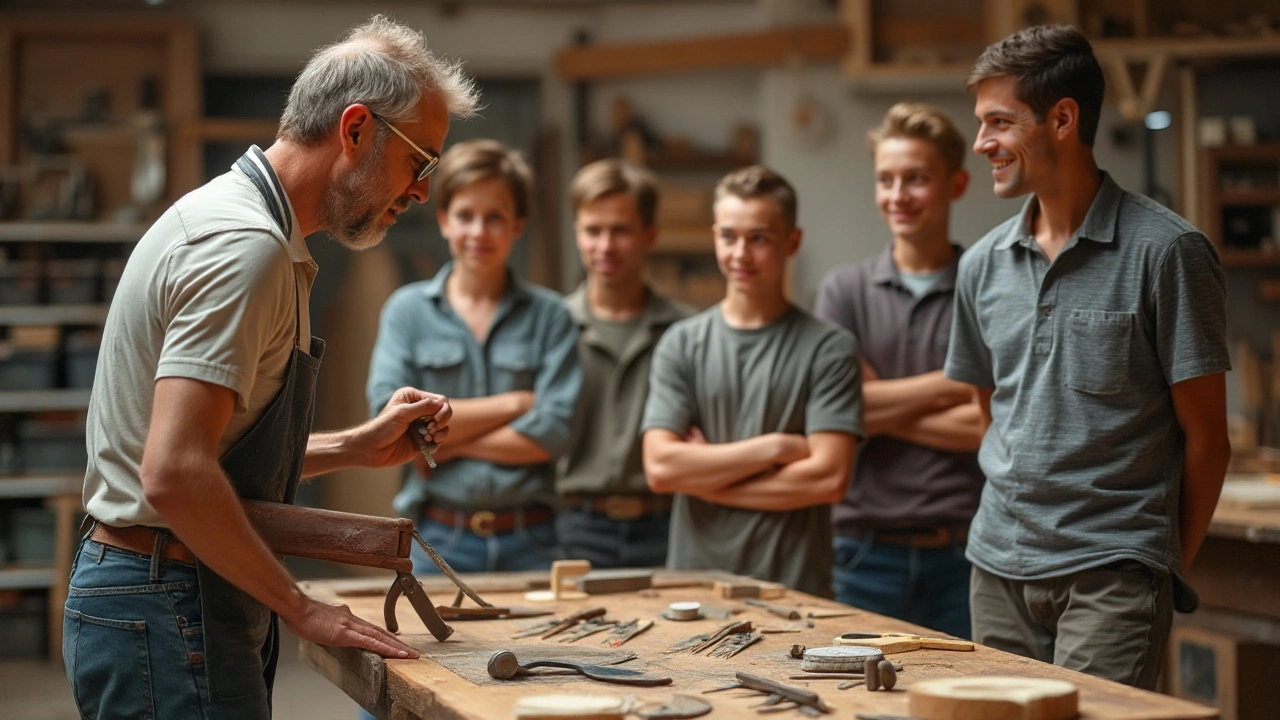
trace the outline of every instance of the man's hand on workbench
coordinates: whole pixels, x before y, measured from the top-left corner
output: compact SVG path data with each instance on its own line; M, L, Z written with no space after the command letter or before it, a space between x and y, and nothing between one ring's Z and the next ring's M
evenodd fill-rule
M446 397L412 388L402 388L394 393L382 411L376 417L353 429L354 439L369 455L369 467L380 467L401 465L420 455L417 446L409 435L411 423L419 419L426 419L430 433L423 438L430 442L442 443L448 435L448 425L452 415L452 409Z
M400 641L395 635L352 614L346 605L329 605L306 597L303 612L297 617L292 619L281 616L282 621L301 639L324 645L344 647L354 647L370 651L388 658L416 658L420 655L416 650Z

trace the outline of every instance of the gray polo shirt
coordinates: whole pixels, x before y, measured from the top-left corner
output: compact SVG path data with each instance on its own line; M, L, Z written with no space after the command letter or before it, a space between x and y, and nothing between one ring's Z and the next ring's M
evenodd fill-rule
M759 329L735 329L726 323L718 305L673 326L659 341L655 354L642 430L661 428L683 435L696 425L710 443L734 442L773 432L805 435L825 431L862 436L860 378L856 342L849 334L793 306L777 320ZM678 493L673 500L668 566L674 569L719 569L785 584L812 595L831 596L832 541L829 505L817 505L790 511L769 512L722 506Z
M957 260L943 270L934 285L918 298L904 282L894 264L891 243L878 257L832 270L819 286L814 314L852 332L864 359L882 379L904 378L943 369L951 329L955 278L961 247L955 246ZM914 527L967 524L977 509L984 481L975 452L946 452L885 434L869 437L861 447L844 501L832 507L836 532L857 528Z
M556 490L562 495L576 493L650 493L644 474L639 428L649 388L649 376L654 348L658 340L671 324L690 315L690 310L650 291L643 311L637 319L636 330L617 347L607 334L604 322L592 315L587 303L585 286L581 286L566 298L565 302L579 329L578 349L583 369L583 385L574 419L573 439L560 464Z
M485 342L481 345L461 317L451 308L445 295L445 284L453 263L449 263L432 279L407 285L394 292L383 307L366 390L372 415L380 411L397 388L411 386L457 398L481 397L517 390L530 390L536 395L532 409L512 421L509 427L544 447L553 460L532 465L508 465L460 457L440 464L426 480L408 465L408 481L393 503L397 512L412 518L425 500L468 511L509 509L536 504L556 505L554 461L568 448L573 412L583 377L576 348L577 330L559 295L508 275L508 288L495 313Z
M1051 266L1042 255L1030 230L1037 199L1032 195L1019 215L999 226L966 252L960 263L951 343L945 371L949 378L994 390L991 403L992 421L978 456L988 479L968 542L968 559L991 573L1016 580L1055 577L1127 558L1164 571L1180 566L1179 508L1184 459L1184 436L1174 413L1170 385L1230 369L1225 334L1225 279L1215 251L1207 239L1184 220L1148 198L1122 191L1106 174L1082 225Z

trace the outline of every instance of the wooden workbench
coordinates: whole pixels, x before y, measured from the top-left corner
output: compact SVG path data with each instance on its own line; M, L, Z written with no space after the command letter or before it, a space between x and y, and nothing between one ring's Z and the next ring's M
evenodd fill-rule
M664 700L677 693L701 696L714 704L709 719L756 717L750 707L763 701L763 695L740 697L738 690L702 696L702 691L731 682L736 671L743 670L814 690L836 710L832 718L850 718L854 712L907 714L907 687L921 679L979 675L1008 675L1068 680L1079 688L1081 720L1184 720L1219 717L1215 708L1131 688L980 646L974 653L923 650L887 656L904 664L895 692L868 692L862 686L839 692L838 681L787 680L788 675L800 673L800 662L789 657L790 645L826 646L840 633L861 630L927 633L923 628L792 591L772 602L808 610L848 610L853 615L812 620L813 627L799 632L771 634L731 659L662 652L681 639L719 629L727 620L671 621L658 618L671 602L693 600L714 608L742 608L733 618L751 620L759 630L794 624L754 607L716 597L710 585L711 573L658 573L655 578L656 593L596 595L584 600L549 604L559 617L593 606L606 606L610 619L656 618L655 626L614 651L602 643L605 632L566 646L536 637L514 640L513 633L539 619L451 622L456 632L445 644L429 635L403 597L397 612L403 639L423 654L418 660L383 660L369 653L302 643L301 653L306 663L378 717L404 720L423 718L507 720L518 697L539 694L635 695L638 700ZM560 648L599 653L635 652L639 658L619 666L674 677L675 683L666 687L640 688L596 682L575 675L495 681L484 672L486 659L498 649L551 655ZM304 582L304 591L321 600L346 603L358 615L381 625L383 600L392 578L383 581L341 580ZM547 573L466 576L477 592L496 605L531 605L523 597L524 590L547 587ZM455 593L446 579L422 579L435 605L448 604ZM804 717L793 710L774 717Z

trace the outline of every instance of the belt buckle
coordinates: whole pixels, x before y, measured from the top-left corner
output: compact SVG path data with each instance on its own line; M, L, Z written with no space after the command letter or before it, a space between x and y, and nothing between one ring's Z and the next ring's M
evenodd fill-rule
M479 536L487 538L493 536L496 517L492 511L484 510L473 513L468 520L468 526L471 532Z
M618 521L635 520L644 515L645 509L643 499L636 495L610 495L605 498L604 510L606 515L609 519Z

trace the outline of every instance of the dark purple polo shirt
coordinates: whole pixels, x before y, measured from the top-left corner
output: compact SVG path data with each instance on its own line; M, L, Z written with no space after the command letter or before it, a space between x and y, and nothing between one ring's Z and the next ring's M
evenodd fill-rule
M955 281L959 255L930 291L917 299L900 280L889 245L878 257L837 268L824 277L815 302L815 315L853 332L865 359L881 379L901 378L943 369L951 330ZM886 435L869 437L861 447L844 501L832 507L836 532L857 528L917 528L968 523L976 511L984 481L975 453L942 451Z

